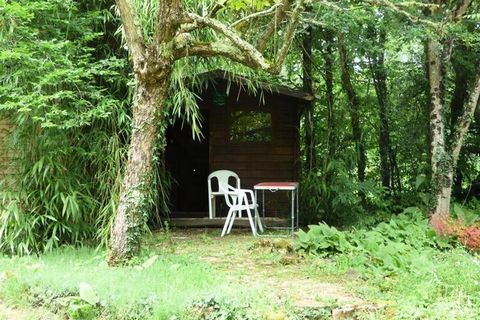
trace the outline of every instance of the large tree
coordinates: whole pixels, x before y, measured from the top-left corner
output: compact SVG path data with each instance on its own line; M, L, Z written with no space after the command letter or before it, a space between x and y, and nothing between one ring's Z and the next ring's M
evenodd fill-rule
M282 0L278 2L260 1L225 1L199 2L196 6L181 0L152 0L153 7L157 8L154 15L141 19L136 0L116 0L135 76L136 91L133 108L132 131L127 163L125 169L123 186L115 219L112 229L109 259L110 264L123 263L139 251L141 231L146 213L149 209L146 199L152 184L155 141L163 120L169 85L174 64L177 60L193 56L202 57L222 57L257 70L264 70L271 73L278 73L286 57L304 6L304 0ZM250 6L253 10L227 15L229 6L240 8ZM280 45L274 46L270 45L270 40L279 34L281 27L283 30ZM149 24L152 29L145 31L145 24Z
M430 107L431 153L433 207L432 214L445 216L449 214L453 180L459 157L463 144L477 107L480 93L480 60L473 83L469 85L470 89L466 103L460 115L455 115L456 120L452 127L451 139L447 140L446 125L445 79L453 49L456 43L462 41L453 33L445 34L444 29L460 29L462 19L473 3L472 0L458 0L450 7L443 0L434 0L425 12L428 16L438 23L426 42L426 49L427 69L429 85Z

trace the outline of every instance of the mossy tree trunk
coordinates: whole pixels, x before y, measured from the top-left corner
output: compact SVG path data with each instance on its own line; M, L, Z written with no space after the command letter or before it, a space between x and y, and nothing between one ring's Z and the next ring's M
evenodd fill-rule
M452 37L435 38L430 36L426 43L426 59L429 85L430 113L431 155L432 181L432 215L448 216L450 212L450 205L454 175L461 150L476 108L480 92L480 64L477 71L475 79L471 87L467 103L462 113L453 125L451 140L447 142L445 130L446 126L445 111L445 90L444 81L448 63L450 63L454 42ZM448 13L445 21L456 22L460 21L472 3L472 0L460 0L455 6L454 10ZM427 15L439 17L445 13L442 9L434 12L427 11Z
M136 95L132 123L132 131L127 163L125 169L123 185L120 195L120 200L111 234L109 264L117 264L129 259L139 251L140 247L139 239L148 216L150 199L154 169L154 163L153 158L156 140L161 120L161 115L166 98L166 92L170 75L170 70L164 70L151 79L157 80L145 83L141 81L137 81Z
M119 7L135 75L136 88L132 119L132 131L127 163L126 163L122 188L120 192L120 198L111 234L110 248L108 260L110 265L122 264L138 253L140 248L140 239L150 208L149 196L152 185L154 169L154 163L153 159L156 140L162 119L162 114L167 97L167 92L174 61L172 52L168 44L172 42L181 20L181 11L180 0L166 0L161 2L157 18L158 22L151 44L147 46L141 35L134 12L126 0L116 1Z
M378 31L373 27L370 28L369 36L373 44L372 52L369 55L368 60L374 86L378 102L379 114L379 138L378 142L379 146L380 164L380 172L382 184L383 187L388 190L393 187L391 176L391 164L389 160L389 154L391 150L390 141L390 134L388 116L388 101L387 78L387 74L385 64L385 54L386 32L383 26L380 26L380 30Z
M334 34L331 30L324 28L322 34L325 44L322 54L324 60L325 66L324 68L325 72L324 76L325 80L325 91L326 89L324 100L327 107L327 137L326 141L327 147L327 154L324 158L323 164L324 178L324 185L329 187L332 183L334 178L334 173L329 164L335 159L337 144L337 139L335 119L334 81Z

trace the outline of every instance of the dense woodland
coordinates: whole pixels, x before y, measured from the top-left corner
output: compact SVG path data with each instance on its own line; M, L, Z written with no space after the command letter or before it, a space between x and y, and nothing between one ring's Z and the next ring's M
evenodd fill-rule
M2 115L15 125L8 137L9 149L14 151L14 178L7 176L2 183L1 249L6 252L24 254L51 249L62 244L89 242L106 244L111 237L129 250L117 254L128 256L136 250L139 237L147 227L158 227L160 220L168 217L168 174L157 169L164 143L163 132L174 121L189 122L194 137L201 140L202 120L196 107L196 96L206 85L197 74L219 67L257 80L300 88L317 98L305 108L301 128L302 140L301 211L305 224L322 221L340 226L394 214L409 206L418 206L427 212L449 215L450 191L455 203L476 208L480 190L479 129L478 94L480 90L480 7L476 1L267 1L132 1L4 1L0 2L0 96Z

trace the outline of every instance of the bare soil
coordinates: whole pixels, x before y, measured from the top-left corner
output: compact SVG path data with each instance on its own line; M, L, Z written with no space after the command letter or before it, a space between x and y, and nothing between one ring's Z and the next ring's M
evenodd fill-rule
M40 308L28 308L24 307L20 308L15 308L7 306L0 300L0 320L55 320L60 318L54 314Z
M347 276L330 276L317 273L312 274L311 269L306 269L309 263L291 251L292 238L272 236L256 238L245 231L238 231L221 238L218 230L198 229L182 230L171 233L172 240L171 244L176 252L193 254L220 269L227 270L231 283L246 286L254 286L266 288L271 295L283 300L288 299L289 302L298 307L319 308L333 304L341 306L350 305L361 305L365 303L349 289L353 281ZM169 242L162 241L162 246Z

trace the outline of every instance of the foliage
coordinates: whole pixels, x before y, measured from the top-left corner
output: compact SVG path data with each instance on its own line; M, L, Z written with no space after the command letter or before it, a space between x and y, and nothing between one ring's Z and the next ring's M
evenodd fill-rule
M362 201L361 194L366 195L368 210L375 211L380 209L384 206L379 202L382 197L383 190L371 181L359 182L354 179L348 171L346 164L340 160L330 162L328 172L321 173L313 171L305 174L300 182L300 207L302 214L303 224L315 223L319 221L335 225L353 225L358 221L360 217L367 214L366 210L362 205ZM327 181L326 175L332 175L331 181Z
M466 227L460 232L459 237L460 242L467 248L473 251L478 252L480 251L480 227L478 226L469 226L467 227Z
M208 320L231 320L250 319L243 310L236 308L225 302L220 302L215 298L211 298L203 300L194 302L193 304L186 313L183 317L185 320L189 319Z
M0 250L14 254L27 254L51 249L65 243L79 244L94 240L105 242L108 238L108 227L116 206L119 183L120 166L125 156L124 144L129 134L129 111L127 107L130 93L127 84L125 60L103 46L106 39L112 40L100 31L103 27L108 28L111 14L100 6L88 12L74 1L26 1L7 3L2 1L0 14L4 22L0 26L0 53L2 61L0 68L0 107L3 117L9 117L15 126L10 136L10 147L17 153L13 166L20 179L3 181L1 209Z
M402 213L392 218L387 222L383 222L368 230L360 229L349 232L341 231L323 224L309 226L308 232L298 231L298 237L297 250L304 253L322 256L326 256L340 253L350 255L353 264L375 273L386 274L395 273L402 269L411 268L423 261L427 261L431 258L432 252L424 249L447 248L451 245L444 239L437 238L434 230L429 226L428 219L424 218L421 212L415 208L409 208Z
M317 225L311 225L310 224L308 234L301 230L298 233L299 245L302 251L310 253L324 255L347 252L353 248L348 241L344 232L338 231L335 227L331 227L323 223Z
M348 242L349 249L342 252L329 248L324 251L320 249L314 252L304 248L314 248L330 242L330 238L323 235L313 238L310 231L305 233L300 232L297 247L300 252L307 253L317 262L317 270L312 267L308 273L328 273L336 276L356 274L363 280L354 285L359 293L370 300L385 302L385 312L381 312L371 319L384 319L390 317L397 319L443 319L447 318L477 319L480 306L478 295L478 284L473 280L480 269L477 255L469 253L452 238L436 236L434 230L429 226L428 221L417 209L409 208L403 213L371 228L346 231L331 230L324 233L335 239L339 237L336 233L343 233Z

